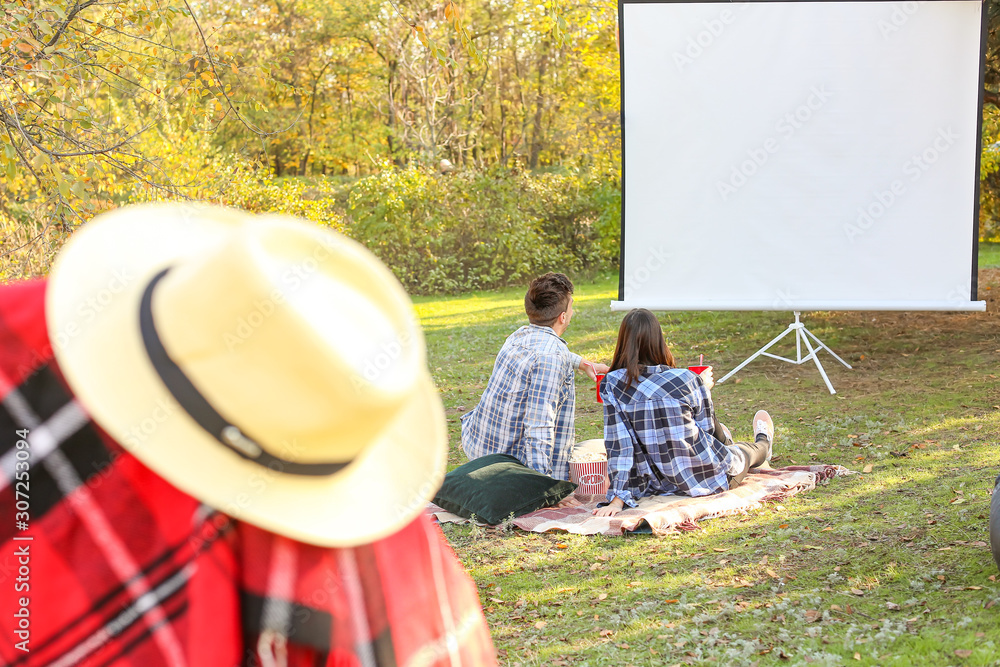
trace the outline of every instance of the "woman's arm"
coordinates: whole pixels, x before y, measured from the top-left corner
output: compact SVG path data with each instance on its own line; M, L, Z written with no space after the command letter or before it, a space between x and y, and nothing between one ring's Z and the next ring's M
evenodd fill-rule
M608 499L618 508L609 513L604 512L611 506L596 509L594 513L600 516L610 516L619 512L626 505L633 508L636 503L629 488L630 475L634 462L634 446L630 432L623 420L624 416L620 413L621 407L605 382L605 391L601 392L604 399L604 434L605 444L608 454L608 472L610 480Z
M613 516L622 511L625 502L619 497L615 497L611 502L611 503L605 506L597 508L592 513L597 516Z
M703 383L695 382L687 385L693 389L688 398L692 411L692 417L700 429L722 441L726 441L723 433L715 433L715 413L710 391Z

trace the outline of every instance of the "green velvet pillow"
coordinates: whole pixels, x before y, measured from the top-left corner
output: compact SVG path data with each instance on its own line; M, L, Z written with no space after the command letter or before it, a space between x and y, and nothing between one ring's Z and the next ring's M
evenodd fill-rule
M477 519L493 525L500 523L512 515L516 517L556 504L575 490L576 485L570 482L553 479L525 466L515 457L505 454L491 454L471 461L446 474L443 485L432 502L448 511L468 519L474 514Z

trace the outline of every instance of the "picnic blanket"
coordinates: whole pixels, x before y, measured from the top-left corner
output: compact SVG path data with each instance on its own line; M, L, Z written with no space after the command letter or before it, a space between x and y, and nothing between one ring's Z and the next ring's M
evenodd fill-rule
M815 488L817 484L838 476L855 474L843 467L835 465L818 465L814 466L792 466L776 469L761 469L747 476L741 485L723 493L694 498L687 496L655 496L641 499L636 508L627 509L612 517L596 517L592 512L606 496L574 495L557 506L536 511L514 519L512 524L524 530L535 532L563 531L576 534L617 536L636 531L663 535L682 530L698 529L697 520L747 512L759 508L765 501L778 501ZM465 523L469 520L450 513L430 503L427 510L441 523Z

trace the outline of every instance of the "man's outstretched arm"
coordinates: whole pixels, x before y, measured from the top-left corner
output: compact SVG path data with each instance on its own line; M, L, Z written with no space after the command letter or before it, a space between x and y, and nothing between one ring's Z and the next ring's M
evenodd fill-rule
M598 374L607 374L611 368L605 364L588 360L582 357L580 357L579 365L576 367L580 370L584 371L590 378L592 380L596 381Z

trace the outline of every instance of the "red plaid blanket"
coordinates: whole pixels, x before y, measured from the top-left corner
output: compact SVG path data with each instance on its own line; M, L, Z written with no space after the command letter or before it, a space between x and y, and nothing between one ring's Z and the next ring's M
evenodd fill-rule
M666 495L641 498L636 508L628 508L613 517L599 517L592 514L598 503L606 500L605 495L575 495L556 506L539 510L514 519L513 524L521 529L534 532L562 531L576 534L618 536L648 527L655 535L663 535L682 530L698 529L697 521L727 515L745 513L761 506L762 502L780 500L815 488L816 483L841 475L852 474L845 468L833 465L795 466L770 470L759 470L745 478L739 486L726 492L697 497ZM443 523L453 522L462 523L469 521L431 504L426 511Z
M150 471L94 425L67 389L54 362L44 323L44 281L0 286L0 620L0 663L7 665L195 666L270 665L495 665L494 652L474 586L435 526L423 516L391 537L363 547L330 550L299 543L232 520L185 495Z

